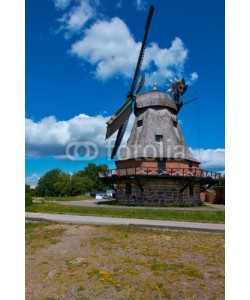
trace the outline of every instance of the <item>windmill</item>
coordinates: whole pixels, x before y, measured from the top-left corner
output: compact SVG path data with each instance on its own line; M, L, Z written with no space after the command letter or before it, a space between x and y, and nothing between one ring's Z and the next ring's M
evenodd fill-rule
M139 94L145 79L143 75L138 85L137 84L144 55L146 42L150 24L155 7L151 6L149 12L145 28L144 36L131 87L125 102L107 122L107 128L106 139L118 131L111 158L114 158L121 143L123 137L134 105L135 120L126 146L122 153L116 161L116 169L112 170L108 170L105 174L100 174L100 177L106 185L115 184L116 188L116 198L118 203L129 204L157 206L179 205L183 206L196 205L201 205L200 194L201 187L205 185L210 186L215 184L219 174L201 169L199 160L195 158L191 151L187 146L183 137L177 116L182 106L194 100L185 101L189 97L194 95L183 96L187 89L184 77L180 80L176 78L170 80L169 89L170 94L157 89L155 84L153 90Z
M144 37L142 43L137 63L130 90L129 91L125 102L115 113L106 123L107 124L106 139L107 139L112 135L118 130L118 132L113 150L112 151L111 158L113 159L117 152L122 140L128 124L129 118L132 112L133 104L137 95L143 86L145 80L145 76L143 75L137 87L137 85L145 51L146 43L150 25L154 10L154 6L151 5L149 11L145 27Z

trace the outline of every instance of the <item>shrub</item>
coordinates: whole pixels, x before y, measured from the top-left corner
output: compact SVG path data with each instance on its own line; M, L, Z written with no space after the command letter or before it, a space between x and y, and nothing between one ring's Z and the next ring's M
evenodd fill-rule
M26 193L25 196L25 206L31 205L32 203L32 198L30 194L28 193Z

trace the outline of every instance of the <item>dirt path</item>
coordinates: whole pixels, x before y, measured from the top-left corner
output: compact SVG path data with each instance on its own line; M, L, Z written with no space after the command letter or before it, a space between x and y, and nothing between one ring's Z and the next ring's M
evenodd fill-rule
M39 224L27 224L26 233L26 300L81 299L91 300L96 299L100 300L113 299L184 299L188 300L207 299L213 299L220 300L224 299L224 235L220 234L169 232L158 230L143 229L119 226L113 227L100 226L37 223Z

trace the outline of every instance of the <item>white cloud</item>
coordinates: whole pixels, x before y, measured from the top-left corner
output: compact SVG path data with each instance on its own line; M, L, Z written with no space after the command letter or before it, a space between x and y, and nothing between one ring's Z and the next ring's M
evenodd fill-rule
M194 149L190 148L191 151L196 158L201 161L201 168L207 170L224 171L225 169L225 149L218 148L216 149Z
M64 9L68 7L71 1L72 0L55 0L55 7L60 9Z
M192 85L195 81L197 81L199 76L198 76L197 72L194 72L190 74L190 78L186 81L188 85Z
M110 158L117 134L116 132L112 137L105 141L106 129L106 121L111 117L105 117L100 115L96 116L90 116L83 114L79 115L66 121L57 121L54 116L47 117L37 122L31 119L26 119L26 156L30 158L44 157L45 156L54 157L59 160L63 160L68 159L66 150L67 146L75 142L83 143L93 143L97 150L97 156L107 156ZM129 137L135 117L132 113L128 126L121 144L122 147L126 146L127 141ZM70 147L70 155L72 155L74 148Z
M141 46L141 42L136 42L126 24L120 18L116 17L109 21L98 21L87 30L85 30L85 34L82 39L72 44L70 52L77 57L92 64L95 68L95 73L98 78L103 80L119 75L129 79L133 74L136 64ZM143 64L142 69L146 74L146 85L151 85L155 82L162 84L166 81L166 78L176 75L181 76L184 71L184 65L188 56L188 49L185 48L184 44L180 38L176 37L172 42L170 48L159 48L156 43L151 43L145 52L145 58Z
M145 10L146 6L146 1L144 0L137 0L135 1L136 7L136 8L138 11Z
M110 21L98 21L89 29L85 31L85 35L83 39L75 43L71 47L71 53L75 55L79 58L89 62L96 67L96 75L101 79L106 79L118 74L127 77L131 76L140 50L140 44L136 43L131 35L129 30L125 23L119 18L115 17Z
M97 19L98 14L99 0L79 0L78 5L71 7L58 21L62 24L56 32L64 32L64 36L67 40L75 34L83 33L82 38L75 41L70 47L69 53L86 62L90 63L93 66L95 77L101 80L106 80L112 77L117 76L130 79L133 75L141 46L141 42L136 42L128 27L119 17L115 17L110 20L103 20ZM189 52L180 38L176 37L172 42L170 48L159 48L158 43L151 43L146 49L142 70L146 75L146 80L145 85L151 86L155 82L159 85L165 84L167 78L176 76L190 78L187 82L191 84L198 79L198 74L195 72L189 75L184 73L184 67L188 57ZM137 10L143 10L146 6L146 0L134 0ZM70 1L68 0L55 0L58 7L67 7ZM92 20L91 26L83 31L86 26L86 22ZM122 0L118 0L116 6L120 7L122 4ZM106 17L102 15L102 18Z
M72 34L77 33L79 33L81 30L90 19L94 17L95 13L94 9L89 5L88 1L84 0L81 0L78 6L75 6L71 8L69 12L66 13L59 19L58 20L61 24L59 31L64 31L65 33L65 38L69 38Z
M41 176L41 175L34 173L29 177L26 177L25 179L25 183L29 185L36 185L38 182Z
M57 121L54 116L47 117L35 123L32 119L26 119L26 155L33 158L37 157L50 156L61 158L65 157L65 149L68 144L74 142L92 142L96 144L100 152L101 156L105 150L105 139L106 127L105 123L109 117L104 117L100 115L93 117L83 114L81 114L69 120L65 121Z
M150 46L146 50L145 54L144 69L146 69L153 65L156 70L147 74L146 73L147 83L151 85L155 82L161 84L165 83L167 78L170 78L176 76L181 78L184 71L184 66L188 56L188 49L184 45L183 41L177 37L171 42L171 47L160 49L156 43L151 43Z

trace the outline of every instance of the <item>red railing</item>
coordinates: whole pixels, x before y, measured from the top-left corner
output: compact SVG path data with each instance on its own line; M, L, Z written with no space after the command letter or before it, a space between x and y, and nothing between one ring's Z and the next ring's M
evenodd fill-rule
M196 177L207 178L216 179L220 178L220 173L208 171L202 169L192 168L170 168L162 169L155 167L128 167L130 168L111 169L99 174L100 177L108 177L119 176L121 177L134 175L139 176L159 176L163 177L172 176L172 177L183 176L188 177L188 176L192 177Z

